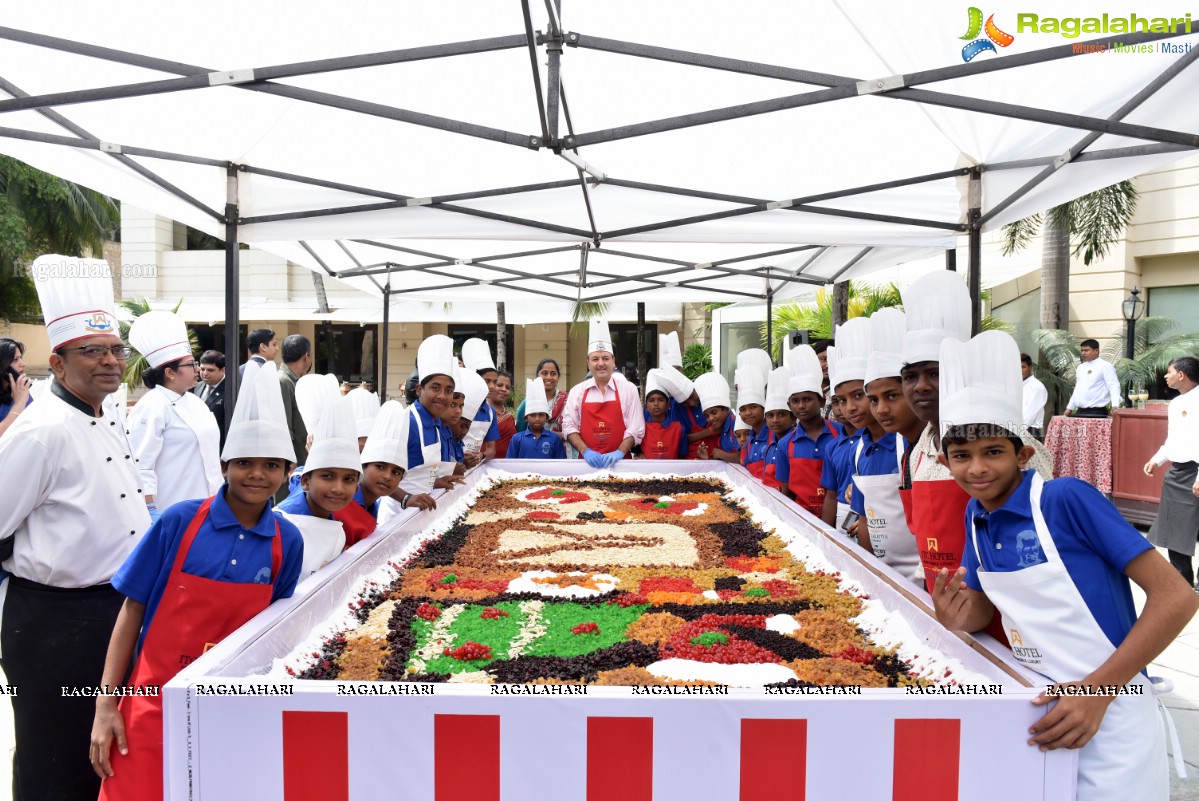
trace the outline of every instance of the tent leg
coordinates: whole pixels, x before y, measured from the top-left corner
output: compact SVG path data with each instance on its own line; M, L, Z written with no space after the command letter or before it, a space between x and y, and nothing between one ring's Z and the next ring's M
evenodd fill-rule
M231 164L227 169L227 199L224 216L225 228L225 300L226 400L224 404L225 420L225 432L229 431L238 393L239 365L242 361L242 344L239 339L240 327L239 313L240 309L239 244L238 239L239 200L237 167Z
M971 170L969 181L968 244L968 283L971 299L972 336L978 334L981 329L982 294L981 279L981 172L976 168Z
M956 258L957 254L956 249L949 249L945 251L945 270L957 272L957 260Z
M636 366L638 383L644 391L646 387L646 375L648 368L646 351L647 349L645 325L645 302L637 302L637 320L636 335L637 349Z
M389 272L383 290L383 320L381 336L382 344L380 361L378 390L380 403L386 402L387 396L387 381L389 350L390 320L390 298L391 290Z
M772 345L773 337L773 292L769 288L766 294L767 303L766 312L766 349L771 358L772 364L774 361L774 349Z

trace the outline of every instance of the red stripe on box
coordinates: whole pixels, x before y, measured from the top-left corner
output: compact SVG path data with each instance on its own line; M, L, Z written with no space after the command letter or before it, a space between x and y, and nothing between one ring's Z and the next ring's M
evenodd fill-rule
M652 801L653 781L653 719L649 717L589 717L587 723L587 778L586 801Z
M740 747L740 801L756 801L760 799L773 799L777 801L805 801L806 790L807 721L802 719L742 719ZM786 770L780 770L780 765L786 765Z
M960 736L961 722L957 719L902 719L895 721L895 733L893 783L893 801L959 801Z
M349 801L348 764L348 714L343 712L309 712L283 711L282 717L283 767L284 801Z
M496 715L465 715L437 714L434 723L434 801L500 801L500 718Z

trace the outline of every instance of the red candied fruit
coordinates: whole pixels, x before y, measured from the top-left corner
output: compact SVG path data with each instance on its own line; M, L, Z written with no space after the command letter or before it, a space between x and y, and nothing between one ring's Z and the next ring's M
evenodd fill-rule
M490 646L472 641L468 641L456 649L447 649L443 651L444 655L460 661L471 661L491 659L493 655Z
M571 628L572 634L600 634L600 629L596 623L588 621L579 624Z
M643 595L639 593L621 593L607 603L612 604L617 604L623 608L627 608L634 605L645 604L649 603L648 599Z
M483 619L496 619L510 616L508 612L495 607L489 607L482 610L480 617Z
M530 500L551 500L561 504L577 503L583 501L590 500L590 496L585 493L576 491L547 488L537 491L526 496Z
M525 517L530 520L539 521L552 521L557 520L562 516L558 513L550 511L533 511L526 514Z
M837 658L861 664L872 664L875 659L875 653L861 648L851 645L838 653L833 655Z
M778 579L770 579L761 582L761 586L768 591L771 598L785 598L797 596L798 592L795 586L786 581Z
M431 621L440 617L441 613L440 608L428 603L423 603L416 609L415 615L427 621Z
M702 589L695 584L692 579L685 577L654 577L641 580L639 587L640 593L647 595L654 592L702 593Z

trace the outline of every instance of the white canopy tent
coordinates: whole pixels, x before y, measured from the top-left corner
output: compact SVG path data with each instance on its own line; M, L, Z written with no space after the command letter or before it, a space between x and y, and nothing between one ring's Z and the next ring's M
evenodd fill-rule
M218 6L126 0L104 6L75 1L7 7L0 36L0 152L227 239L226 321L233 333L238 310L236 241L251 242L385 296L413 300L686 300L745 295L773 298L807 283L844 279L970 240L970 284L979 287L979 233L1179 158L1199 145L1199 109L1191 98L1199 54L1183 2L1163 0L1140 25L1126 10L1073 0L1052 3L1040 17L1094 19L1094 33L1071 37L1018 25L1015 12L998 12L985 30L958 3L868 0L631 2L448 0L439 4L369 0L331 5L308 0Z

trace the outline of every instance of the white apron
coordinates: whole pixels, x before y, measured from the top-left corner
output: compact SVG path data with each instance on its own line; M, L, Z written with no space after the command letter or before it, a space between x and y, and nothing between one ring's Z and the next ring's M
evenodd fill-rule
M915 535L909 529L899 494L902 472L902 463L904 444L902 437L897 432L896 439L897 473L865 476L857 472L860 457L864 447L864 440L860 440L854 458L855 474L853 479L858 492L862 493L871 545L876 557L905 577L924 587L924 579Z
M304 546L302 565L299 582L308 577L337 557L344 549L346 540L345 533L341 523L336 520L319 518L309 515L293 515L281 511L280 514L297 527L302 535Z
M980 568L977 576L984 592L1002 614L1014 656L1027 667L1047 676L1052 682L1082 681L1116 651L1090 612L1061 559L1040 508L1043 478L1033 475L1030 497L1032 515L1045 563L1011 572L987 572ZM1140 672L1128 685L1139 685L1144 695L1120 695L1109 706L1097 734L1079 751L1077 801L1166 801L1170 792L1164 726L1157 712L1160 705L1150 681ZM975 527L971 521L970 536L977 558L979 548Z
M400 483L401 488L411 494L428 494L434 489L434 483L437 478L441 462L441 446L440 433L435 431L437 436L432 444L424 445L423 424L421 416L414 408L410 413L421 448L423 463L415 467L410 467Z
M843 525L848 515L852 510L850 504L838 501L837 504L835 527L838 531L844 532Z
M470 428L463 438L464 451L475 453L481 451L486 436L494 420L494 411L488 402L484 400L484 407L487 411L487 419L482 421L478 420L472 421Z

